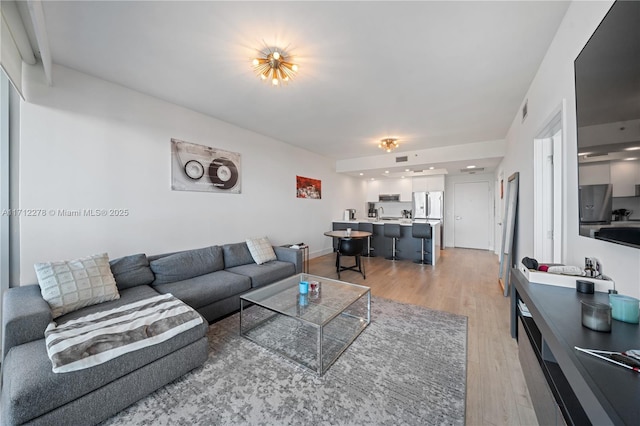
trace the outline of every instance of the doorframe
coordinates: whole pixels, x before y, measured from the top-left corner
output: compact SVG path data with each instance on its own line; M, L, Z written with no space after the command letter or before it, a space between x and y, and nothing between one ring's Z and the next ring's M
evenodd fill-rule
M566 180L564 175L563 158L564 144L566 140L566 98L561 103L551 114L533 140L534 156L534 230L533 234L534 240L534 258L544 262L562 263L564 256L563 249L564 231L562 221L562 214L565 209L563 195L564 184ZM550 219L553 226L553 234L552 238L553 254L551 259L547 259L545 247L545 213L550 202L553 207L553 211ZM545 165L550 153L553 157L553 179L551 183L552 195L547 191L542 183L545 178L545 170L549 170Z

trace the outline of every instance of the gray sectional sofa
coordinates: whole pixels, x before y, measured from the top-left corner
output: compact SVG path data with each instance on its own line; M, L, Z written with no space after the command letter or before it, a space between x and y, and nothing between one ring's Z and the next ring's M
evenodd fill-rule
M132 352L91 368L67 373L53 373L44 342L44 330L52 319L50 307L42 297L38 284L8 289L3 298L2 341L2 387L0 401L1 425L28 424L56 425L67 424L81 425L97 423L106 419L129 405L204 363L208 356L207 323L239 310L239 296L251 289L269 284L302 271L302 256L299 250L280 247L273 247L278 259L261 265L255 263L245 242L152 256L139 254L112 260L110 264L120 295L119 299L86 307L56 318L58 324L95 312L112 308L164 293L170 293L192 307L207 320L201 325L181 333L162 343Z

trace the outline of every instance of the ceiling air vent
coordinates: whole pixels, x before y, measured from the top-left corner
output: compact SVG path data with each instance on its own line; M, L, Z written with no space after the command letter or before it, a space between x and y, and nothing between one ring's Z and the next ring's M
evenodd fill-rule
M405 162L409 161L408 160L408 156L398 156L400 157L396 157L396 163Z

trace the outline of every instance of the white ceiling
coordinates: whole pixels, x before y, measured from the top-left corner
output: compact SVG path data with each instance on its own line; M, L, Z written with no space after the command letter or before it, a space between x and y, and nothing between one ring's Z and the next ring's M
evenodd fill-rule
M54 62L157 97L337 160L380 155L377 143L383 137L398 137L401 143L398 152L503 139L520 108L528 88L569 4L554 1L512 2L397 2L221 2L147 1L115 2L83 1L71 2L43 1L46 29ZM286 47L301 67L295 80L285 87L273 87L254 76L250 61L264 45Z

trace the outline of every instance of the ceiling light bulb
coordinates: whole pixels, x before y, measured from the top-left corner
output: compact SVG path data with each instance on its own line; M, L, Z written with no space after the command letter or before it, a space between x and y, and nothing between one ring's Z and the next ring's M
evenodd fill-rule
M291 69L295 72L299 71L298 70L298 66L297 64L293 64L291 67Z
M266 80L267 77L263 74L261 74L260 77L262 80Z
M276 51L275 51L272 56L273 58L277 60L280 59L280 53Z
M257 58L255 59L253 59L252 63L254 66L258 66L260 62Z
M273 78L272 81L272 85L277 86L278 84L278 80L277 78Z

